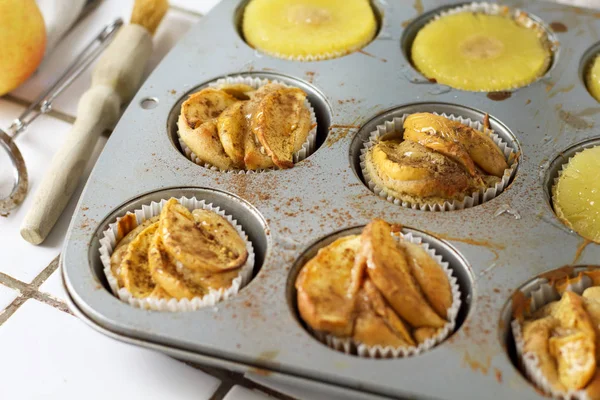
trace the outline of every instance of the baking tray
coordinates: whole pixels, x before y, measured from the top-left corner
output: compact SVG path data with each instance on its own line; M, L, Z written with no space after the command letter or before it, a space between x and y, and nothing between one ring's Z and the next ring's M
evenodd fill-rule
M533 84L505 95L465 92L430 83L413 70L404 53L412 36L442 1L374 1L382 19L378 37L361 51L341 58L316 62L292 62L262 55L245 44L237 29L244 2L224 0L189 32L154 71L132 101L109 140L88 181L73 217L62 254L63 276L75 312L98 329L120 339L196 361L312 382L330 391L359 391L365 396L456 399L471 398L543 398L510 361L509 315L511 293L544 271L570 264L595 264L600 258L600 246L586 243L562 225L555 216L548 200L548 174L565 161L564 150L587 146L597 134L594 129L600 120L600 105L588 94L582 79L582 63L594 54L600 26L597 13L543 2L506 1L505 5L524 8L555 29L560 46L550 73ZM441 345L417 357L387 360L365 359L331 350L309 335L295 311L293 281L302 261L317 249L312 245L329 242L335 233L366 224L376 216L420 232L451 260L451 265L459 279L463 293L463 305L455 333ZM133 308L111 295L103 274L98 252L100 232L119 215L153 200L189 194L214 202L238 219L252 240L257 254L257 275L237 296L210 308L184 313L152 312ZM492 127L520 152L519 168L512 184L499 197L471 209L447 212L425 212L403 208L375 195L364 185L357 162L361 144L375 126L392 117L414 111L448 111L481 120L486 112L491 115ZM240 74L281 80L305 89L317 113L319 149L291 170L247 174L220 173L193 164L178 149L174 122L185 95L220 77Z

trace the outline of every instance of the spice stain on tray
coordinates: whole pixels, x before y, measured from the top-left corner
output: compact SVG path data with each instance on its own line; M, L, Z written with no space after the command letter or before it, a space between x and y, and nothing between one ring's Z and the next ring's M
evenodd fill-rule
M559 118L566 124L576 129L580 129L581 130L586 129L590 129L594 126L594 122L590 122L581 117L579 114L563 110L559 108L558 113Z
M555 90L549 94L548 98L552 98L561 93L567 93L574 89L575 85L574 83L563 88Z
M502 101L507 99L511 97L512 96L512 92L506 91L502 91L500 92L490 92L486 95L490 100L497 101Z
M413 6L418 15L421 15L424 11L424 7L422 1L423 0L415 0Z
M561 22L555 21L550 23L550 27L554 32L559 33L563 33L568 31L568 27L564 24Z
M505 245L498 244L487 240L477 240L469 238L465 238L455 237L448 235L425 231L426 232L431 235L438 238L450 241L456 241L471 245L477 246L484 247L491 251L495 255L494 262L499 258L499 251L506 249Z
M572 263L572 264L576 264L579 260L580 259L582 254L585 250L588 245L592 243L593 242L587 239L583 239L582 243L579 245L576 251L574 259Z
M272 371L267 370L259 368L252 368L248 371L251 373L262 376L270 376L272 373Z
M271 361L276 358L279 353L279 351L277 350L272 350L270 351L264 351L259 354L257 358L258 360L263 361Z
M495 374L496 379L498 383L502 383L503 382L503 378L502 373L498 368L494 368Z
M483 361L477 358L481 356L470 356L469 352L465 352L463 359L463 365L470 367L474 372L479 371L485 375L487 375L490 368L491 362L491 358L488 354Z
M358 125L342 125L334 124L329 127L330 132L327 139L326 146L330 147L339 141L347 137L351 130L356 130L361 127Z
M386 63L387 63L388 60L384 58L380 58L374 55L363 50L358 50L358 52L373 58L378 59L383 62Z

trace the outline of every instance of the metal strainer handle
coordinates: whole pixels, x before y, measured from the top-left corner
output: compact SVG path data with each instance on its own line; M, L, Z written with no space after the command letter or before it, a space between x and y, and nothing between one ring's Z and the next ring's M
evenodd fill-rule
M13 166L14 176L15 174L14 185L10 194L6 197L0 199L0 213L6 213L15 207L23 201L26 195L28 186L28 173L22 156L18 148L8 135L4 131L0 130L0 145L7 153Z

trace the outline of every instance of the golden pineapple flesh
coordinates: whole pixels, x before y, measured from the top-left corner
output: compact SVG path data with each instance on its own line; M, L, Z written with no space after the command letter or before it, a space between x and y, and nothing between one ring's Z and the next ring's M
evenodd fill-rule
M588 70L586 77L586 84L589 91L592 96L598 101L600 101L600 56L596 56Z
M556 184L553 188L553 203L556 214L564 223L583 237L600 244L600 147L594 147L583 151L574 156L563 170Z
M369 0L251 0L244 11L242 28L245 39L253 47L268 54L284 58L303 59L322 59L336 57L356 50L364 46L372 40L377 30L377 22Z
M546 72L550 64L552 54L544 34L538 29L526 28L511 17L468 12L462 12L441 17L428 24L419 31L412 44L411 55L415 67L428 78L434 79L439 83L459 89L473 91L500 91L509 90L530 84Z

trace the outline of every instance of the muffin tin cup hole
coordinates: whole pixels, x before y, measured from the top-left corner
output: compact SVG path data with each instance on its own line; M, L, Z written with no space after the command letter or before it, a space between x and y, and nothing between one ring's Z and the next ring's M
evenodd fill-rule
M405 234L410 233L413 237L420 238L422 242L427 244L447 263L452 274L457 280L457 284L460 290L460 305L455 322L454 328L443 341L435 346L443 346L444 342L459 330L469 313L471 308L473 295L474 281L473 275L469 264L455 248L445 242L419 230L405 227L401 230ZM289 310L293 317L306 333L331 351L336 351L318 339L300 316L297 304L297 291L295 287L295 282L302 267L317 254L319 250L331 244L336 240L346 236L360 234L365 226L358 226L341 230L331 234L312 243L295 261L288 275L286 293ZM357 356L355 349L348 355Z
M584 265L576 265L574 266L566 266L556 269L547 271L526 282L516 289L505 304L501 312L498 327L498 336L502 347L506 350L507 356L513 365L531 385L539 389L533 381L529 378L523 362L518 355L517 344L513 332L512 324L514 319L513 315L524 307L530 307L533 312L551 301L560 300L561 296L555 290L551 288L552 282L560 279L569 278L571 289L576 292L581 291L589 285L591 278L586 282L581 279L572 279L577 277L579 273L586 271L596 271L600 270L600 266Z
M261 214L251 204L240 198L229 193L207 188L187 188L168 188L144 194L119 206L105 218L97 228L92 239L88 255L94 276L103 284L107 291L111 292L110 288L103 270L103 266L99 255L100 240L110 224L118 218L123 216L128 212L141 209L145 205L149 205L153 202L159 202L173 197L178 198L185 197L190 198L194 197L199 200L203 200L207 203L219 208L233 217L245 232L253 247L255 259L253 272L249 282L239 290L244 290L261 269L269 243L267 224Z
M586 77L587 74L597 56L600 56L600 42L598 42L593 45L587 50L586 50L581 59L579 67L579 75L581 82L586 88L591 97L593 98L589 90ZM594 100L599 101L595 97Z
M480 4L470 3L447 5L439 7L424 13L412 21L405 29L401 37L400 46L407 63L407 69L403 74L410 82L417 83L427 83L436 84L435 80L430 80L426 77L413 65L411 50L414 40L419 31L438 16L456 9L463 9L467 10L475 4L476 7L481 8L481 4L494 4L485 2ZM551 60L545 73L529 84L522 87L526 87L531 85L550 76L558 62L560 50L559 41L556 35L542 19L532 14L526 12L527 18L534 24L538 26L544 31L551 50ZM512 15L518 15L522 11L518 9L512 9ZM520 89L520 87L512 89L505 89L509 91Z
M189 161L196 163L190 159L180 144L177 123L181 110L182 105L190 95L210 86L214 84L221 79L234 78L247 78L282 82L286 85L299 88L307 94L307 99L314 112L314 116L316 120L316 137L312 142L311 149L303 159L309 158L313 154L321 147L326 140L331 122L331 108L324 94L318 89L309 83L305 81L289 76L281 74L266 72L247 72L245 73L233 74L221 76L201 84L186 92L175 104L169 113L167 120L167 131L170 140L174 147ZM256 171L235 170L223 171L226 173L252 173ZM266 172L276 170L274 169L266 169L259 172ZM215 167L210 167L216 171L221 171Z
M561 225L564 225L569 231L573 231L561 221L556 214L553 202L552 190L558 177L560 172L573 156L587 149L600 146L600 137L590 139L587 139L581 142L577 143L558 153L548 167L542 179L542 185L547 203L550 208Z
M361 165L361 157L365 146L369 141L373 132L378 131L378 127L385 126L387 130L392 121L401 119L405 115L423 112L450 115L482 123L486 115L484 112L463 106L446 103L414 103L393 108L374 117L362 126L352 140L350 148L350 159L351 165L357 177L369 190L373 191L363 173L363 169ZM522 157L521 147L516 137L507 126L493 116L489 116L489 123L491 128L501 141L505 143L516 157L510 167L510 176L505 175L499 188L492 190L488 188L484 194L480 193L475 196L470 196L461 202L455 201L446 201L444 205L410 204L406 204L383 191L374 194L384 197L389 201L402 206L429 211L450 211L473 207L484 203L502 195L503 191L516 177ZM399 131L397 126L395 132Z

